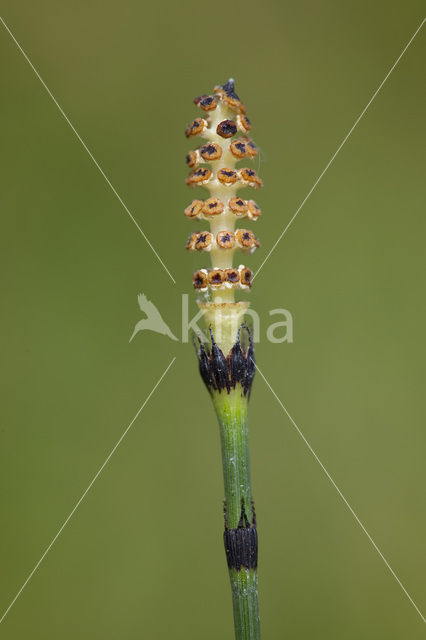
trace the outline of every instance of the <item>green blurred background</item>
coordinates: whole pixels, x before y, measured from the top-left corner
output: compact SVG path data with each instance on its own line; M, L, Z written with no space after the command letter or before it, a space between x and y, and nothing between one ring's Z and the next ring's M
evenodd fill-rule
M222 540L222 479L217 424L198 374L192 347L146 331L128 343L133 327L142 316L136 301L140 291L153 300L174 332L180 335L180 294L190 293L192 311L196 310L189 277L196 263L182 248L193 225L181 213L192 197L185 185L185 125L198 114L191 99L233 76L253 124L253 137L262 149L259 171L266 185L256 198L265 213L255 227L263 246L247 263L257 268L422 20L424 2L311 1L217 3L3 1L2 16L176 279L174 286L4 28L0 32L3 73L1 109L2 313L1 495L2 499L0 604L4 611L174 355L175 363L0 627L2 639L233 638L232 613ZM425 350L424 83L425 32L423 28L256 280L250 299L262 318L262 336L256 352L260 367L421 610L426 611L425 410ZM425 625L259 376L251 401L252 474L260 529L260 601L264 638L344 640L425 638ZM294 344L272 345L265 340L269 308L290 309L294 319Z

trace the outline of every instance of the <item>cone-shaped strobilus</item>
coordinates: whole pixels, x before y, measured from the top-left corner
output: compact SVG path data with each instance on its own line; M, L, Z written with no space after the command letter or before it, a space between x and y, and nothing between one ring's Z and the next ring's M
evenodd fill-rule
M184 212L187 218L209 222L209 229L191 233L186 248L191 251L210 252L211 268L198 270L193 275L193 285L199 296L198 302L210 332L210 340L207 346L197 336L196 344L200 373L212 399L220 427L225 495L224 510L224 542L232 589L235 634L236 640L258 640L260 636L257 579L258 540L255 513L250 480L247 411L255 369L253 343L250 331L242 322L249 303L235 300L235 290L250 290L252 279L252 271L243 265L233 268L233 253L238 250L250 255L260 244L251 230L234 227L237 220L245 217L254 222L262 213L254 200L246 200L236 194L239 188L246 187L257 189L263 184L255 171L249 167L236 168L236 163L253 159L257 154L257 147L248 136L251 126L244 106L236 94L232 78L223 85L216 86L212 94L199 96L193 101L202 111L202 116L195 119L186 129L187 138L199 136L204 139L204 144L188 152L186 160L191 172L186 181L190 187L205 187L209 193L207 200L194 199Z

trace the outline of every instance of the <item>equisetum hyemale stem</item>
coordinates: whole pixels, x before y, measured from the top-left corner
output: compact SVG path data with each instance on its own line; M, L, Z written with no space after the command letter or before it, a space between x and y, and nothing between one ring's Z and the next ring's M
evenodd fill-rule
M235 228L236 221L243 217L255 222L261 212L255 201L237 196L237 190L242 187L259 188L263 183L252 168L236 168L237 161L253 159L257 154L257 147L247 135L251 128L244 106L234 91L234 80L229 80L226 84L215 87L213 94L200 96L193 101L204 112L186 128L186 137L201 136L205 141L202 146L188 152L186 162L192 170L186 181L190 187L202 186L210 192L206 200L194 199L184 212L188 218L209 222L209 229L191 233L186 248L191 251L210 252L211 268L197 270L193 276L193 285L199 295L198 302L210 331L210 343L207 347L198 336L196 345L201 376L210 394L219 421L225 494L224 511L224 542L232 589L235 634L236 640L256 640L260 638L257 579L258 536L250 478L247 410L255 369L252 336L242 321L249 304L244 301L235 301L235 291L248 291L252 281L252 271L244 265L233 267L233 255L238 249L248 255L260 245L252 231L244 228Z

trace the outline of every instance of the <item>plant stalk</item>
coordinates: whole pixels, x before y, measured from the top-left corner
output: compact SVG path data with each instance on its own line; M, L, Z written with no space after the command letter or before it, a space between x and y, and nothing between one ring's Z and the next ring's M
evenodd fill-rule
M247 407L255 371L253 342L250 330L241 322L249 304L244 301L235 301L235 290L249 290L253 277L252 271L240 263L237 269L233 267L233 254L238 248L248 254L260 246L252 231L244 228L235 229L236 222L244 218L256 220L262 212L254 200L237 197L237 191L244 186L256 189L262 186L262 181L254 170L247 167L237 169L236 164L241 160L252 160L258 153L257 147L247 135L251 128L250 120L246 116L246 109L235 91L235 84L232 78L223 85L216 85L213 95L200 95L193 101L202 111L202 117L196 118L185 130L187 138L202 136L206 143L186 155L186 162L192 170L186 180L189 187L206 187L210 196L205 200L194 199L184 212L189 219L207 220L211 231L198 231L190 235L186 247L189 251L209 251L211 259L211 269L200 269L193 274L193 287L203 296L198 302L211 336L211 347L206 347L198 335L195 341L201 376L213 400L220 426L225 494L225 521L224 542L232 589L236 640L258 640L260 636L257 588L257 564L258 546L256 522L250 484ZM243 136L231 140L237 133Z
M223 472L225 493L225 532L224 536L232 593L235 635L236 640L260 640L260 630L257 585L257 538L256 523L251 491L247 411L248 397L243 392L242 385L238 384L228 393L224 390L220 392L216 391L211 394L219 422L222 453ZM256 553L255 563L250 558L254 552L248 548L255 538ZM245 551L248 555L249 561L244 563ZM245 550L239 549L241 545L247 548Z

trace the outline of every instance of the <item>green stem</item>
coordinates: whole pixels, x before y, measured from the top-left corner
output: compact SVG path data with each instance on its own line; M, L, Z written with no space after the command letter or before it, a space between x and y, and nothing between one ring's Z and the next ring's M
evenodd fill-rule
M256 640L260 639L259 611L258 606L257 575L257 570L241 568L240 572L232 568L229 572L231 582L233 605L235 636L236 640Z
M243 504L249 522L253 524L254 517L252 503L250 476L247 410L248 398L243 394L241 386L237 383L236 388L227 393L224 389L220 393L216 391L212 393L213 401L219 421L222 452L223 470L226 505L226 526L230 529L237 529L241 523L241 513ZM235 633L236 640L259 640L260 636L257 584L257 569L242 567L238 569L231 567L229 571L232 591Z

